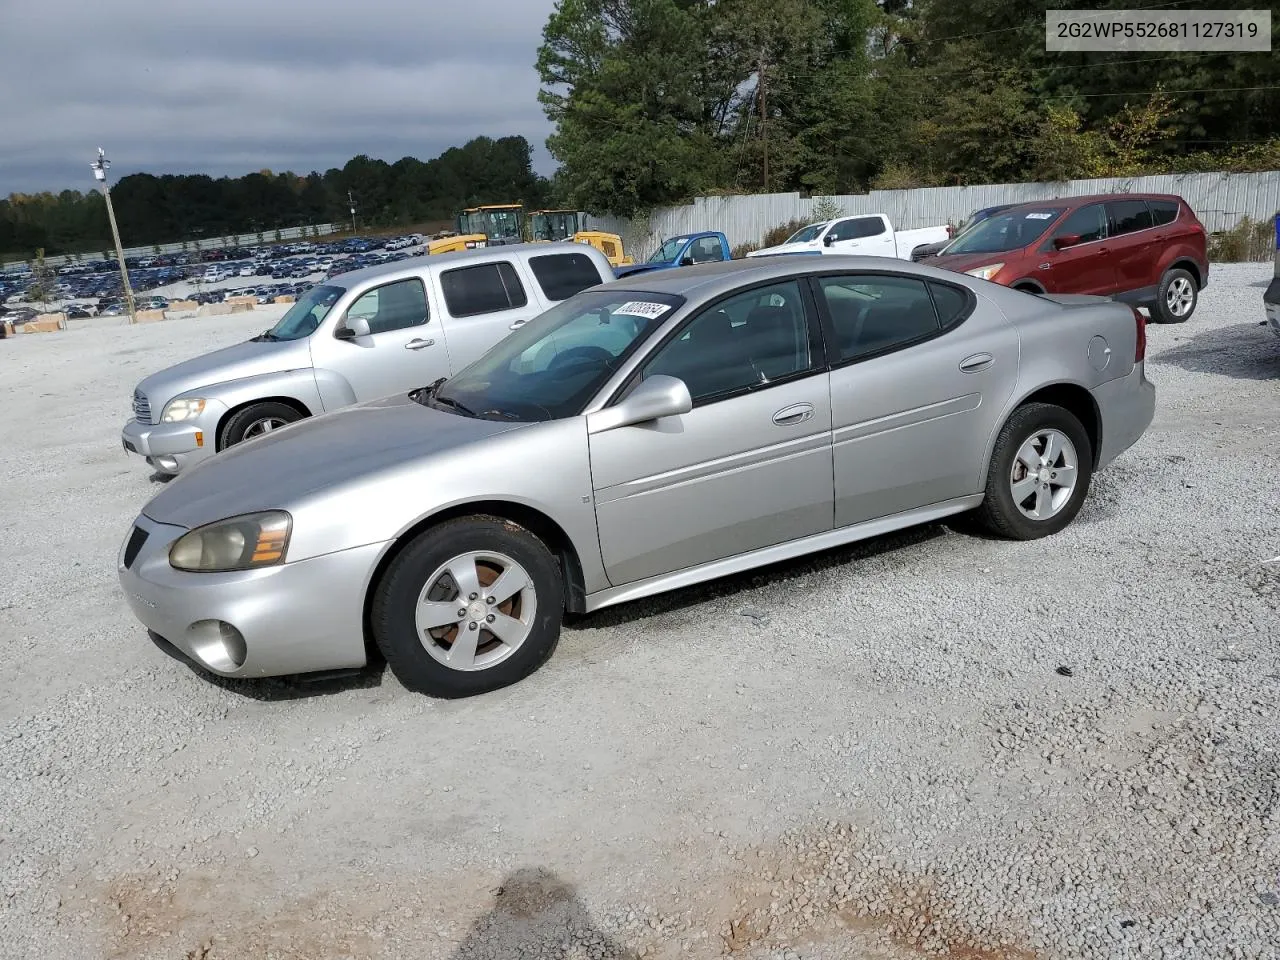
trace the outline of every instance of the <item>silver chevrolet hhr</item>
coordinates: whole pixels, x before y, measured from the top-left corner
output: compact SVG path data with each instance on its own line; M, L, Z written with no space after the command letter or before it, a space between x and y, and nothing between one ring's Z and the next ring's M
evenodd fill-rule
M909 261L834 256L764 258L690 267L590 288L543 313L448 380L307 419L218 454L175 480L142 509L119 552L119 576L132 610L152 634L207 671L229 677L256 677L362 667L375 646L407 688L443 697L473 694L514 683L544 663L556 644L563 614L600 608L968 511L1006 538L1029 539L1053 534L1072 522L1094 474L1138 440L1154 417L1155 390L1144 374L1145 324L1136 309L1094 296L1037 296Z

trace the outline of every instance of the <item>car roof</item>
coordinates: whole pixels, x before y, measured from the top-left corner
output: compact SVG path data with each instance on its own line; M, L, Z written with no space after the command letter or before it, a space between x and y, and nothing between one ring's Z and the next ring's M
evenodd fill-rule
M1133 192L1131 193L1112 193L1064 196L1024 202L1007 206L1009 210L1050 206L1059 206L1070 209L1094 203L1125 200L1142 200L1155 199L1182 202L1182 198L1177 195L1157 193Z
M607 275L611 270L604 255L590 245L569 241L545 243L515 243L440 254L430 254L382 263L343 272L323 282L327 285L349 286L367 279L399 273L411 275L425 265L451 266L472 263L479 264L501 259L523 258L556 253L581 253L597 259L598 264L604 267Z
M701 299L733 291L749 280L787 279L799 275L846 271L908 274L924 279L944 280L953 283L962 282L954 272L906 260L876 256L824 255L781 255L712 262L634 275L596 286L592 290L664 294Z

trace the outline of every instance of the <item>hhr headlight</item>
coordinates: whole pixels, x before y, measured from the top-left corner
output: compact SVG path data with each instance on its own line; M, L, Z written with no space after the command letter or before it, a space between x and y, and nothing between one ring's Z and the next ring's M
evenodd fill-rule
M161 418L161 422L179 422L195 418L203 412L207 401L203 399L175 399L166 405Z

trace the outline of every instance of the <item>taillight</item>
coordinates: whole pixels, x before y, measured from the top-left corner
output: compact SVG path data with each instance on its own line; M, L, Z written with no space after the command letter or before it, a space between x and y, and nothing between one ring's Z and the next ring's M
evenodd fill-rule
M1145 356L1147 343L1146 332L1146 319L1137 307L1131 307L1134 316L1136 328L1136 341L1134 363L1140 363L1145 360Z

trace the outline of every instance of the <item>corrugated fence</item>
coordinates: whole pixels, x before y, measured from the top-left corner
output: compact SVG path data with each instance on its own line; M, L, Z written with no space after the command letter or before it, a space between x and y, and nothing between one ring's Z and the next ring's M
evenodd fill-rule
M1280 171L1254 173L1206 173L1083 180L1049 183L1026 183L898 190L873 190L866 194L803 198L799 193L701 197L685 206L657 208L646 220L632 221L609 217L589 218L590 226L622 235L626 252L638 260L648 257L664 238L690 232L713 230L724 232L733 246L748 243L760 244L767 231L794 219L811 220L813 207L823 200L833 201L843 214L885 213L899 230L961 222L975 209L997 204L1041 200L1070 195L1110 193L1164 193L1180 195L1191 206L1211 233L1233 228L1245 217L1268 222L1280 209Z

